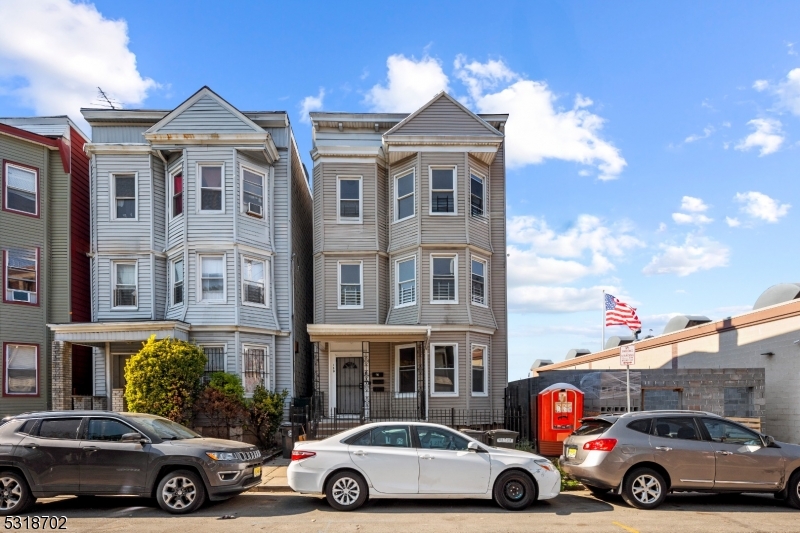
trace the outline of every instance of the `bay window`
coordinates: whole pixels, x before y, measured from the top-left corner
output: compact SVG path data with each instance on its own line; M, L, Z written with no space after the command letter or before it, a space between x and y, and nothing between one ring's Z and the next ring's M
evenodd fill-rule
M200 212L223 212L223 167L220 165L199 165L200 181Z
M455 167L441 168L431 167L430 172L431 204L430 209L430 214L456 214L456 208L455 193L456 189L455 179L456 171Z
M457 291L456 272L457 256L453 255L445 256L431 256L431 262L432 280L431 303L458 303Z

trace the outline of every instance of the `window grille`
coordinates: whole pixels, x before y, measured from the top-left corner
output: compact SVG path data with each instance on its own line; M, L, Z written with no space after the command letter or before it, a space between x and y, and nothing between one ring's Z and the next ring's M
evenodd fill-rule
M245 392L252 394L258 385L268 388L268 360L266 348L252 348L245 348L243 351L243 371Z

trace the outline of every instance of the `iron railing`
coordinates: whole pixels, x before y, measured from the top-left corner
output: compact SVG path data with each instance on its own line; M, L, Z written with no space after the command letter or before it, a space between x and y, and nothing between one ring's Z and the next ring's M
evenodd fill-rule
M204 370L202 381L205 385L209 382L212 374L216 372L225 372L225 352L223 347L202 347L207 359Z

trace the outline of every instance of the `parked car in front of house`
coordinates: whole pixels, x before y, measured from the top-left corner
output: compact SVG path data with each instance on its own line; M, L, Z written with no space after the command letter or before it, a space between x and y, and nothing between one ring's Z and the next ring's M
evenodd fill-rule
M6 418L0 426L0 515L18 514L30 509L38 498L62 495L134 495L155 498L162 509L174 515L194 512L207 500L224 500L235 496L260 482L262 458L258 448L241 442L203 437L187 428L165 418L146 414L93 411L62 411L30 413Z
M561 475L550 461L538 455L511 449L490 447L463 434L441 425L411 422L387 422L363 425L322 440L296 443L287 475L290 488L299 493L324 494L328 502L335 510L348 511L358 509L368 498L461 499L493 499L507 510L523 510L535 501L553 498L560 493Z
M581 419L581 426L564 441L563 454L559 461L565 473L582 482L594 495L602 495L613 491L621 495L629 505L642 509L657 508L671 491L726 493L758 492L774 494L796 508L800 508L800 446L775 441L772 437L761 434L735 422L711 413L694 411L643 411L619 415L603 415Z

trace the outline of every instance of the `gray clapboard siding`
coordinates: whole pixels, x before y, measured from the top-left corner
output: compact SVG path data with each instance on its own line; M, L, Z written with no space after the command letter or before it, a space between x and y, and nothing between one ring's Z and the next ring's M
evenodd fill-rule
M363 147L380 147L382 143L381 133L376 132L372 129L368 130L367 129L356 132L348 132L346 146ZM342 135L337 129L327 128L318 128L315 133L315 145L320 146L331 147L342 146Z
M466 250L434 250L424 249L420 263L421 283L418 292L421 298L421 324L469 324L469 318L467 307L469 303L468 280L466 265ZM454 254L458 256L457 274L457 304L431 304L431 254Z
M377 198L376 204L377 210L377 246L379 251L388 251L388 246L389 203L390 192L389 194L389 186L387 170L384 166L376 164L376 176Z
M168 190L163 162L155 156L151 156L152 182L152 199L153 213L152 217L153 229L153 238L154 250L159 251L164 250L166 243L166 198Z
M192 105L159 129L159 133L186 132L206 133L253 132L253 127L245 122L225 108L216 100L209 96L204 96Z
M468 191L465 186L464 154L454 153L443 153L427 152L421 154L420 186L421 198L421 235L422 243L466 243L466 219L464 205L464 199ZM428 168L432 165L457 166L457 171L456 175L457 185L455 197L456 215L430 215L430 172Z
M290 264L290 200L289 165L289 151L280 149L280 158L274 166L275 170L274 203L274 236L276 244L274 263L274 286L277 314L280 328L288 330L291 326L290 306L291 290L291 282L289 278ZM278 354L279 357L291 357L291 353Z
M325 304L324 315L327 323L349 323L372 324L379 323L376 319L377 313L376 301L374 297L376 289L376 254L366 254L357 256L325 256ZM362 261L362 275L363 279L362 292L363 309L338 309L338 261Z
M490 186L491 235L494 253L490 261L490 269L491 289L490 300L497 326L497 330L492 339L491 353L496 354L490 360L490 367L494 408L500 408L502 404L502 391L506 386L508 378L508 343L507 300L506 208L505 153L502 145L491 167L489 180Z
M390 267L389 258L382 256L378 256L378 265L379 269L377 282L378 286L376 297L378 304L378 314L377 323L385 323L391 301L390 280Z
M323 168L323 186L324 216L323 235L326 251L343 250L373 250L377 248L376 233L377 229L376 220L376 168L375 164L345 163L324 163ZM337 196L338 176L361 176L362 182L362 224L339 224L337 215L338 211Z
M184 188L187 198L187 202L184 214L184 222L187 226L187 246L198 242L219 241L232 242L234 238L233 233L233 210L236 203L234 196L234 178L233 151L226 147L200 146L191 146L186 149L188 161L187 168L187 175ZM198 166L202 163L218 163L224 165L224 213L199 213L200 189L199 183Z
M282 148L289 148L289 135L290 129L286 127L282 127L278 128L267 127L262 129L266 130L271 135L273 142L277 147Z
M169 297L168 286L167 263L166 259L159 257L154 257L154 262L155 300L153 304L153 315L155 320L163 320L165 317L165 312Z
M151 188L152 180L150 173L150 155L119 155L95 154L96 169L93 187L96 205L96 215L93 220L96 225L96 246L99 253L108 250L149 250L151 245L152 194ZM137 174L137 219L112 220L112 212L116 201L111 197L112 191L111 179L114 173L119 174Z
M149 127L147 124L140 126L96 126L92 127L92 143L145 143L144 133Z
M433 363L434 345L438 343L457 343L458 349L457 360L458 396L449 396L443 397L429 396L429 407L431 411L435 409L466 408L466 399L469 394L467 371L470 364L468 347L466 341L466 334L462 332L435 332L431 335L429 347L429 358L426 362L427 382L431 395L433 391Z
M325 323L325 300L326 296L325 289L325 283L324 272L325 256L319 255L314 257L314 323Z
M102 255L97 258L98 272L97 317L98 321L115 321L152 319L153 302L152 297L152 286L153 276L151 272L150 254L132 252L123 254L117 253L110 255ZM137 268L137 309L113 309L113 292L114 288L113 267L114 261L136 262Z
M441 97L429 106L389 135L484 135L491 135L492 131L479 120L467 113L457 105L445 97Z
M323 201L324 193L322 185L323 174L321 163L313 168L313 177L312 188L314 192L313 203L313 253L317 253L322 251L324 246L324 232Z

